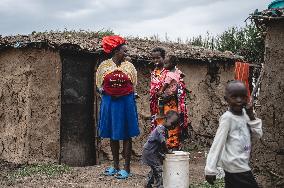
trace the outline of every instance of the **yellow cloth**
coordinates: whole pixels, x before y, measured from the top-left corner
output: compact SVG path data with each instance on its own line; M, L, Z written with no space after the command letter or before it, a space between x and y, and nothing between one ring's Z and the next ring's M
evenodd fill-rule
M96 84L98 88L102 87L103 82L106 75L114 71L120 71L124 73L128 76L131 81L133 85L134 90L135 90L137 83L137 72L133 64L127 61L122 62L120 66L118 66L114 63L112 59L108 59L108 60L103 61L99 66L96 73Z

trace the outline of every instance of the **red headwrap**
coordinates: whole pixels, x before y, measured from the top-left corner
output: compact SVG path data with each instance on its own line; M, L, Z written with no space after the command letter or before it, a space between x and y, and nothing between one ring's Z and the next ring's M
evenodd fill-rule
M111 53L113 49L122 44L125 44L126 42L127 41L123 38L119 36L107 36L103 37L102 41L102 45L104 52L109 53Z

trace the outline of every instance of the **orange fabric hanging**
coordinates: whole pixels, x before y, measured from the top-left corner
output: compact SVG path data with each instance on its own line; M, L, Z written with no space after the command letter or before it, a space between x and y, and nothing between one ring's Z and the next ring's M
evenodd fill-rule
M235 65L235 80L239 80L244 82L247 88L248 94L248 100L250 99L250 95L249 82L249 64L247 63L240 62L236 62Z

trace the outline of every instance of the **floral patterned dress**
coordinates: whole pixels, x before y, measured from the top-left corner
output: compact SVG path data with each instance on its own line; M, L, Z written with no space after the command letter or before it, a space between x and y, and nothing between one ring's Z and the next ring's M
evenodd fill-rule
M156 118L159 113L159 110L157 93L166 82L170 85L166 91L169 90L175 91L175 96L169 100L164 104L164 111L165 115L169 110L177 111L182 119L181 124L173 130L168 130L167 143L168 147L174 149L179 149L180 147L181 135L181 131L186 129L188 125L188 115L186 105L186 89L185 84L182 78L182 73L178 68L173 72L163 69L161 70L155 69L151 74L150 102L151 118L151 127L152 131L158 124L163 124L163 119Z

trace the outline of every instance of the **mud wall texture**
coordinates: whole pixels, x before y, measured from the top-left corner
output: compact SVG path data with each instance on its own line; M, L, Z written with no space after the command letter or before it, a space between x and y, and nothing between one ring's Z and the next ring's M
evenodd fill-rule
M252 160L254 161L255 170L260 171L268 175L272 178L268 182L276 183L273 185L267 185L264 187L274 187L278 185L280 187L284 185L284 109L284 73L283 75L284 67L284 22L283 20L276 23L271 22L268 26L267 34L265 42L265 54L264 73L261 86L259 102L261 107L257 109L258 116L263 120L263 130L264 134L260 142L255 143Z
M215 62L214 67L210 68L208 64L181 64L180 69L186 74L185 81L189 90L191 91L190 98L188 101L188 105L189 116L191 123L192 127L191 134L191 140L194 141L189 147L193 147L193 144L198 147L201 145L210 145L213 140L215 134L218 127L219 118L227 109L227 105L224 99L224 93L227 82L234 79L234 64L227 64L223 63ZM212 69L219 71L212 71Z
M60 117L60 101L61 67L59 54L49 50L24 48L26 49L11 49L0 52L0 142L0 158L10 162L18 163L53 162L58 162L59 156L59 139Z

